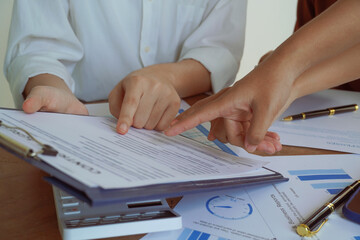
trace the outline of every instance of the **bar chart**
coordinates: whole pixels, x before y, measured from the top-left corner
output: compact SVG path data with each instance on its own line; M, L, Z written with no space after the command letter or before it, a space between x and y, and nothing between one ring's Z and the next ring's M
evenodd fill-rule
M210 124L209 122L198 125L194 128L182 133L181 135L185 137L189 138L207 145L216 148L220 149L223 151L236 156L238 155L227 146L223 143L216 139L213 141L206 140L209 133ZM184 110L180 108L179 113L180 113L184 112Z
M353 181L352 177L348 174L342 169L307 169L303 170L292 170L288 171L290 175L295 176L301 181L307 182L315 189L325 189L330 195L335 195L345 188L346 186L350 185Z
M229 239L219 237L195 230L187 228L184 228L177 240L227 240ZM358 240L357 238L356 240Z

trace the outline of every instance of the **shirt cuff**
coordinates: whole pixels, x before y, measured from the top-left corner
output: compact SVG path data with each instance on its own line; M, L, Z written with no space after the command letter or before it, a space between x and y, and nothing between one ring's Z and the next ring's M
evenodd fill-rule
M64 80L64 81L72 92L76 91L74 81L64 65L60 62L56 60L42 56L31 56L27 55L17 57L11 64L7 70L7 77L14 101L16 108L21 109L24 99L22 94L27 83L29 78L33 77L40 74L45 74L45 73L54 75Z
M199 61L211 74L212 92L216 93L222 89L231 85L234 81L237 73L239 69L239 63L233 56L229 51L222 48L210 47L201 47L192 49L185 53L179 60L180 61L186 59L193 59Z

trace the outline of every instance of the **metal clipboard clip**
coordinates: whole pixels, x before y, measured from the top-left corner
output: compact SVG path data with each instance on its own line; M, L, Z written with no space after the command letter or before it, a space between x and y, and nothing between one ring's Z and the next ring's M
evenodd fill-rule
M24 129L19 127L6 125L3 121L0 120L0 127L4 127L8 129L13 129L21 131L26 134L29 138L41 146L41 150L37 151L37 152L30 148L4 134L0 132L0 143L16 152L26 157L36 158L39 154L41 154L49 156L55 156L58 154L57 150L56 150L52 147L50 145L44 144L39 141L30 133Z

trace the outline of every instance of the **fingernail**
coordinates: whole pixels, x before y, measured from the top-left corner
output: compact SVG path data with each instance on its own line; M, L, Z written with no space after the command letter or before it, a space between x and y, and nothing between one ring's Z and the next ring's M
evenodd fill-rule
M121 123L123 124L120 124L118 128L118 132L122 134L126 134L128 130L128 128L126 124L125 123Z
M274 147L272 146L268 146L267 148L266 146L265 152L268 154L274 154L276 151Z
M282 144L280 143L275 145L276 152L278 152L282 150Z
M171 126L175 125L178 121L179 120L175 119L170 123L170 127Z
M210 141L214 141L216 139L214 135L213 134L209 134L207 139Z
M257 146L258 145L245 144L246 150L249 152L254 152L256 150Z

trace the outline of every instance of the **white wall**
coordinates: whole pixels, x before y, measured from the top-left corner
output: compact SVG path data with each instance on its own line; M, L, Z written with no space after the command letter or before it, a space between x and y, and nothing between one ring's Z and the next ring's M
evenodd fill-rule
M243 57L240 65L240 69L237 78L238 79L244 76L256 66L261 56L262 56L270 50L274 49L278 46L292 34L295 25L296 17L296 8L297 0L248 0L247 24L246 28L245 47Z
M289 36L291 35L294 27L296 15L296 0L249 0L248 3L247 26L244 53L237 79L239 79L252 70L257 63L260 57L266 52L275 48ZM0 107L12 107L14 106L7 82L5 79L3 72L3 65L7 44L8 32L11 16L13 0L0 0L0 67L1 71L0 80Z
M0 67L1 71L0 78L0 107L14 107L14 105L8 84L3 73L3 67L4 61L7 45L8 34L11 18L13 0L0 0Z

